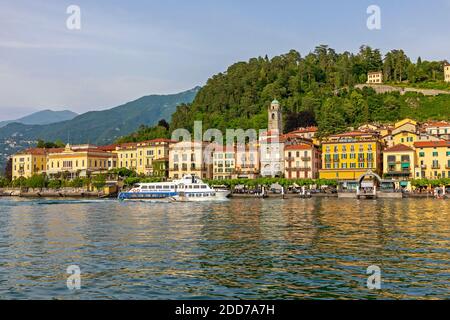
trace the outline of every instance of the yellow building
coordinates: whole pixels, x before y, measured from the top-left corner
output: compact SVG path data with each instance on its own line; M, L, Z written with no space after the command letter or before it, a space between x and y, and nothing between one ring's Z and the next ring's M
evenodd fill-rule
M369 72L367 78L368 76L367 84L382 84L383 82L383 73L380 71L376 72Z
M322 144L322 168L320 171L320 179L355 180L370 170L375 173L381 174L381 146L379 134L374 132L367 132L355 131L342 134L334 135L327 138Z
M415 150L411 147L403 144L399 144L394 146L383 151L383 174L385 177L400 182L398 187L409 188L410 186L408 182L411 178L412 180L415 176L415 170L417 163Z
M70 178L81 177L86 177L93 173L97 173L106 172L112 168L113 164L110 160L115 158L114 155L95 146L89 145L72 146L67 144L65 148L57 150L56 149L48 151L47 160L46 174L51 177L58 176L65 174Z
M121 144L115 148L117 149L113 152L117 154L118 168L125 168L133 171L137 171L138 155L137 147L137 143L124 143L126 144Z
M188 141L184 142L180 142L174 143L169 146L169 179L179 179L186 175L194 175L203 179L213 179L213 148L210 143L204 142L193 142Z
M409 118L406 118L402 120L397 122L394 124L393 133L396 133L396 130L405 131L416 132L417 130L418 123L414 120Z
M285 167L284 165L285 172L284 176L288 179L306 179L304 178L317 179L319 176L319 171L321 167L321 159L320 152L317 148L312 145L304 144L297 144L293 145L286 146L284 150L285 154Z
M169 146L173 141L166 139L157 139L153 140L137 143L136 148L136 172L141 175L152 176L154 175L154 161L159 160L165 159L169 157ZM128 156L133 157L134 152L132 147L129 151ZM130 160L128 163L133 165L134 163L133 158L128 158ZM126 165L127 163L127 158L124 159ZM127 152L125 152L125 157L127 156Z
M214 150L213 157L213 178L216 180L225 180L232 179L232 176L236 169L236 148L233 146L226 147L222 146L216 146Z
M21 177L28 178L32 177L33 175L45 173L46 169L47 157L48 150L41 148L32 148L18 153L12 156L12 178L13 180L17 179Z
M450 65L447 61L444 65L444 79L446 82L450 82Z
M450 141L433 141L429 142L418 142L413 146L415 146L417 158L416 179L424 178L429 179L450 178Z
M406 131L400 131L402 132L398 132L392 136L393 146L402 144L407 146L411 148L414 147L414 143L419 141L419 135L415 133Z

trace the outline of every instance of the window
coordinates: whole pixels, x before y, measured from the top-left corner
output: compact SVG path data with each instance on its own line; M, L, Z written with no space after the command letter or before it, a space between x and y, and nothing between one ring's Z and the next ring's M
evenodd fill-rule
M419 155L419 157L425 157L425 153L424 152L420 152Z

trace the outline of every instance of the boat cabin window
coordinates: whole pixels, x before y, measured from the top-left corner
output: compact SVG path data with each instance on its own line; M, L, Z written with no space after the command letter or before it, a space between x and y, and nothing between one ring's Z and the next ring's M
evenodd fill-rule
M155 186L156 189L162 189L162 186Z
M200 186L196 185L195 184L194 189L199 189L199 187Z
M141 189L146 190L148 189L148 186L141 186Z
M207 186L205 185L201 185L202 190L203 189L207 189Z

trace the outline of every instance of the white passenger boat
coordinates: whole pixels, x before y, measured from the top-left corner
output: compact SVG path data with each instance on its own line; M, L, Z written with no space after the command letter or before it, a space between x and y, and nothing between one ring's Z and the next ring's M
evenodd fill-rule
M226 190L215 190L195 176L187 175L181 179L170 182L158 183L141 183L137 184L129 191L119 193L118 198L120 200L127 200L172 201L176 202L207 201L225 200L230 195L230 191Z

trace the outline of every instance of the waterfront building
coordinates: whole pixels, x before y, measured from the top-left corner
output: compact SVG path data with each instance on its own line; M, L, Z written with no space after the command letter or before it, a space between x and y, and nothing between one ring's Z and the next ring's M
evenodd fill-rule
M296 144L292 145L286 146L284 150L285 154L284 177L290 179L306 179L304 178L317 179L319 176L319 171L321 167L321 157L320 152L315 146L308 144Z
M169 146L173 141L166 139L155 139L148 141L140 142L136 144L136 171L139 175L152 176L161 176L162 171L166 171L163 164L164 161L159 161L157 168L158 173L154 172L155 167L153 166L153 162L157 160L164 160L169 158Z
M260 175L260 151L258 143L252 143L244 146L238 146L236 149L236 156L235 169L232 175L232 179L257 179Z
M444 64L444 79L446 82L450 82L450 63L446 62Z
M214 146L207 142L199 142L183 141L170 144L169 149L169 179L180 179L185 175L195 175L203 179L213 179L213 160Z
M260 142L259 140L260 149L261 175L264 177L281 177L284 173L284 140L282 136L283 131L282 116L282 109L278 101L274 100L271 104L268 110L268 132L260 136Z
M429 142L416 142L414 146L416 150L417 162L418 160L416 171L416 179L424 178L429 179L450 178L450 141L433 141Z
M384 177L394 180L398 183L397 188L405 188L410 189L410 185L408 181L415 178L415 170L417 162L416 158L416 154L415 150L411 147L403 144L398 144L383 151L383 173Z
M46 174L51 177L65 175L69 178L86 177L92 174L105 173L113 167L113 163L110 161L117 161L116 156L95 146L89 145L78 145L72 146L68 143L64 149L49 149L47 157L47 163Z
M232 176L236 169L236 148L233 146L216 146L214 150L213 157L213 178L216 180L227 180L232 179Z
M33 175L45 173L46 169L48 149L38 148L32 148L19 152L12 156L12 179L15 180L21 177L25 178L29 178L33 176Z
M370 132L354 131L330 136L322 142L322 168L320 171L320 178L325 179L350 180L355 180L370 170L375 173L381 174L381 150L380 135L376 132Z
M164 157L166 158L162 158L154 159L152 162L152 176L165 179L169 177L169 157Z
M382 71L379 71L375 72L369 72L367 76L368 80L367 79L367 84L382 84L383 82L383 75Z
M138 158L137 153L138 155L137 148L137 143L125 143L117 146L115 151L113 151L116 155L117 153L118 168L125 168L133 171L137 171L137 164Z
M266 177L282 177L284 173L284 146L285 148L284 140L279 137L272 137L268 138L263 138L260 142L260 156L261 176Z

